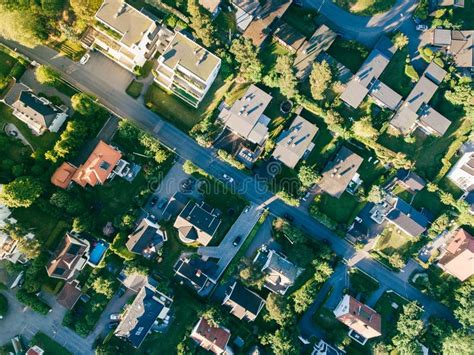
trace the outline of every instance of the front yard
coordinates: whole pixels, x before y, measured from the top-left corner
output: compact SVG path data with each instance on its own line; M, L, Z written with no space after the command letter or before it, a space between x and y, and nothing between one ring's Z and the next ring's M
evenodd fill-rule
M39 346L41 348L45 351L45 354L54 354L69 355L73 354L65 348L47 335L41 332L37 332L31 340L29 346L31 347L35 345Z
M317 12L311 9L306 8L302 7L292 4L285 13L283 17L282 16L282 21L289 24L289 25L308 38L314 33L317 27L316 22Z
M362 271L357 268L352 268L349 273L349 279L350 285L349 290L351 295L356 298L365 303L368 300L372 293L376 291L380 286L378 281Z
M395 325L397 321L399 316L403 310L403 306L410 302L404 298L403 298L393 291L389 290L384 293L379 299L374 307L377 312L381 315L382 321L382 334L383 338L391 339L395 331Z
M350 41L346 40L338 36L327 52L331 56L345 66L354 74L356 73L368 55L369 51L366 47L355 41Z
M408 53L408 49L406 46L405 48L397 51L384 71L380 77L380 81L384 83L395 91L401 95L406 98L412 89L414 85L411 79L407 76L405 72L406 60Z
M332 220L338 223L348 226L357 215L363 207L365 203L359 201L356 197L352 195L345 191L340 198L336 198L324 193L320 195L315 199L313 203L318 209L318 210L326 215Z
M395 226L387 224L384 230L380 235L371 251L371 254L374 258L392 269L397 270L401 269L408 260L412 253L415 246L419 239L410 237Z

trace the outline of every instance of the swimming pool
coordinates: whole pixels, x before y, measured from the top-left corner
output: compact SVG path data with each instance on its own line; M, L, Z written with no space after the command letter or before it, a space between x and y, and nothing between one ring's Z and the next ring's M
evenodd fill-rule
M89 264L92 266L97 266L101 261L105 255L106 252L109 246L109 244L102 240L99 240L92 249L90 253L89 260Z

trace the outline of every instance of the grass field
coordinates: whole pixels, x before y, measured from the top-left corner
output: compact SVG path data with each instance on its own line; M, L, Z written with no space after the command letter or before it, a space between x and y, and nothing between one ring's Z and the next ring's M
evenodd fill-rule
M317 27L315 21L317 16L317 12L311 9L305 8L292 4L285 13L282 19L282 21L288 24L296 30L307 37L310 37L315 31Z
M72 353L48 336L41 332L37 332L31 340L29 346L31 347L35 345L39 346L41 348L45 351L45 354L53 354L72 355Z
M156 84L152 84L145 95L145 102L147 107L158 113L162 117L173 124L180 129L187 132L196 124L215 110L229 88L232 82L230 81L225 82L219 74L209 91L197 109L189 105L171 93L167 93Z
M391 338L391 334L394 332L396 323L404 305L408 303L408 301L397 294L390 290L383 294L377 302L375 306L375 310L381 315L382 321L382 333L384 338ZM394 303L398 308L393 307Z
M349 277L351 296L355 297L359 295L361 296L361 301L365 303L372 293L376 291L379 287L379 282L357 268L352 268L349 273Z
M374 14L382 13L387 11L395 4L396 0L333 0L336 4L347 11L358 15L365 16L376 15Z
M6 77L8 76L11 70L15 64L17 60L6 53L4 51L0 50L0 82Z
M126 91L126 93L130 96L134 98L138 98L141 94L144 84L139 82L135 80L133 80L127 88Z
M384 71L380 78L380 80L398 93L404 97L407 97L414 85L409 77L405 73L405 61L408 54L408 48L406 47L401 50L397 51Z
M278 56L283 55L288 55L291 53L287 49L275 41L269 42L271 43L266 43L260 51L259 55L262 62L264 66L264 72L268 72L273 68L276 62Z
M382 233L379 237L374 247L374 250L378 250L384 254L389 256L395 253L399 253L401 255L408 250L413 243L413 238L400 231L395 227L391 225L387 225Z
M333 220L338 223L345 224L345 225L349 224L362 208L364 204L358 201L355 196L352 195L345 191L340 198L335 198L327 194L321 195L321 200L313 202L318 205L319 210Z
M368 55L369 53L368 49L359 43L355 41L350 41L346 40L341 37L337 37L334 42L328 50L327 53L333 57L342 64L346 66L351 72L355 74L358 70Z

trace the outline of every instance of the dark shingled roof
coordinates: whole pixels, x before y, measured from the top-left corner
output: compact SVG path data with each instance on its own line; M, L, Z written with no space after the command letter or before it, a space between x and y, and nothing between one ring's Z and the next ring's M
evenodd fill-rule
M143 218L140 223L133 233L129 237L129 239L126 244L128 250L134 253L140 254L147 248L151 246L155 246L159 245L163 243L165 239L163 232L159 229L151 222L147 218Z
M174 269L178 277L182 278L188 285L198 290L204 287L209 278L209 276L213 276L217 268L217 264L213 262L209 261L204 261L199 258L180 258L176 264L175 263Z
M427 218L422 214L416 210L410 205L403 200L398 198L393 209L388 213L387 218L389 220L410 235L410 236L415 237L419 235L425 231L429 222Z
M235 285L233 289L230 294L229 300L239 305L246 310L252 314L257 315L260 309L263 299L255 293L251 291L240 283L235 281Z

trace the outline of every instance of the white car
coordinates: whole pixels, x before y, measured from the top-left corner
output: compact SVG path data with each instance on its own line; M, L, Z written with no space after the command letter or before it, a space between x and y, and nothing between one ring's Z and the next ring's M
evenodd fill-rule
M416 26L416 30L419 31L426 31L428 30L428 26L423 24L420 24Z
M91 54L87 53L85 55L81 57L80 62L81 65L85 65L89 60L90 59L90 55Z
M121 316L121 314L117 313L112 313L114 314L110 314L110 320L114 320L115 321L120 320Z
M234 179L226 174L223 174L222 176L224 180L225 180L231 183L235 180Z

